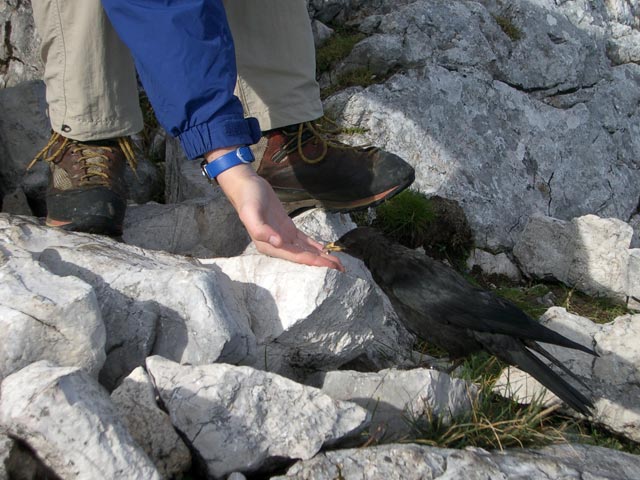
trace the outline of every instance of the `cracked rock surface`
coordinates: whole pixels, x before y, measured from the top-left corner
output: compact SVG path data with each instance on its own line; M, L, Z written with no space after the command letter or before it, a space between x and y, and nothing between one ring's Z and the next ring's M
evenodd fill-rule
M324 453L310 460L298 463L289 469L286 475L273 477L273 480L296 479L332 480L338 478L346 480L371 480L383 478L389 480L420 480L428 478L462 478L471 480L492 479L545 479L582 480L589 478L608 480L619 480L637 478L640 474L640 457L600 447L580 445L557 445L538 450L511 450L503 452L490 452L480 449L455 450L409 445L386 445L364 449L336 451Z
M444 424L448 423L452 417L463 415L471 410L473 400L477 395L478 391L476 386L460 379L455 379L444 373L423 368L408 370L387 369L370 373L350 371L338 371L314 374L304 382L319 388L334 399L351 401L369 410L372 416L369 432L375 438L386 442L392 439L397 440L415 433L413 423L432 415Z
M61 478L66 479L82 478L103 479L126 478L161 479L149 457L136 444L122 423L108 395L96 381L80 369L71 367L57 367L47 361L39 361L9 376L3 381L0 399L0 422L10 435L29 444L39 458Z
M369 420L367 411L352 403L333 400L318 389L301 385L275 374L223 364L196 366L182 366L158 356L147 358L147 368L174 424L198 453L210 475L219 478L235 471L248 472L256 471L282 459L310 459L324 446L332 444L361 430Z
M32 258L29 252L13 245L4 250L0 241L0 380L35 361L47 359L61 366L79 366L96 378L105 361L104 349L106 337L105 329L95 293L90 285L75 277L60 277L53 274Z
M628 221L637 208L640 191L640 65L632 62L611 67L606 51L605 38L574 22L554 3L519 0L499 8L491 2L416 1L358 22L359 28L367 35L332 75L364 67L383 80L394 72L399 72L379 85L348 89L328 99L326 108L349 125L364 128L365 134L353 138L354 142L370 142L398 154L416 167L415 189L457 200L463 208L474 231L477 246L490 249L511 248L532 214L543 214L562 219L593 213Z
M43 67L39 55L40 40L36 34L32 17L30 1L18 0L4 0L0 5L0 88L10 87L22 82L41 78Z
M167 413L160 409L156 402L156 394L154 386L146 372L142 367L138 367L130 375L126 377L117 389L112 392L111 398L119 412L125 425L135 441L145 452L153 462L162 478L169 479L180 476L183 472L188 471L191 465L191 453L174 428Z
M0 214L0 244L10 252L17 247L30 252L34 258L55 275L77 277L93 287L106 329L106 362L100 376L101 383L112 389L136 367L144 364L144 359L151 354L161 354L172 359L196 364L218 361L238 362L251 360L255 351L255 339L245 312L235 298L229 279L218 270L202 267L192 260L159 252L153 252L122 244L105 237L72 233L40 226L38 222L30 219Z

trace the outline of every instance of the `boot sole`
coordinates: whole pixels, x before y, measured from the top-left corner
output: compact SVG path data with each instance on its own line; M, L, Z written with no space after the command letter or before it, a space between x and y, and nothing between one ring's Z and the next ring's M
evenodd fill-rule
M126 206L126 201L111 190L101 187L87 190L77 190L47 195L47 204L48 214L45 222L47 226L59 228L70 231L74 231L118 237L122 234L122 227Z
M410 186L414 180L414 176L403 184L393 187L386 191L372 196L347 202L334 202L313 198L307 198L298 200L292 199L296 195L291 192L274 188L274 190L288 211L291 212L302 209L314 208L323 208L332 213L348 213L360 211L375 207L392 198Z

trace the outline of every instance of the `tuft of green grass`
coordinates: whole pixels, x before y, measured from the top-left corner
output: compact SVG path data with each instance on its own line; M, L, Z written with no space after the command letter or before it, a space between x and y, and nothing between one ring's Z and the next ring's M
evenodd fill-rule
M602 297L593 297L569 288L564 285L557 285L552 287L557 297L561 299L558 304L570 312L590 319L596 323L602 324L610 322L620 316L630 313L626 306L617 303L610 299Z
M511 301L534 318L538 318L548 310L549 306L541 303L539 299L549 294L555 306L564 307L568 312L588 318L596 323L607 323L630 312L625 306L603 297L593 297L577 291L562 284L551 284L537 283L529 286L499 286L493 291L498 295Z
M354 30L341 28L336 30L332 36L328 39L326 43L319 48L316 53L316 63L318 75L328 71L339 62L348 56L355 45L365 37L365 35Z
M415 247L421 245L435 217L429 198L415 190L407 189L388 201L383 203L377 208L375 224L386 236L402 243Z
M502 30L510 39L514 41L518 41L523 38L523 34L521 30L513 23L512 19L506 16L499 15L495 15L494 18L498 25Z
M380 83L382 80L377 77L368 67L359 67L352 70L347 71L338 76L337 80L327 87L322 90L322 97L326 98L339 91L354 86L366 87L376 83Z

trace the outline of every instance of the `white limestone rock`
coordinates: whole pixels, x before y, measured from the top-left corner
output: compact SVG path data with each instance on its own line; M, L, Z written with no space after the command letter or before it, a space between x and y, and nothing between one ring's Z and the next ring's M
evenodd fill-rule
M600 357L595 357L576 351L551 345L544 345L547 350L586 384L588 391L578 384L578 389L594 398L595 408L592 420L619 434L638 442L640 438L640 411L637 400L640 396L640 315L628 315L620 317L607 324L596 324L586 318L568 313L564 308L551 307L541 319L542 323L565 336L582 344L592 345ZM548 404L557 402L555 396L549 393L534 379L513 367L509 367L495 384L499 393L512 397L523 403L529 403L534 396L540 398Z
M335 443L344 437L355 434L367 424L368 416L367 411L351 403L335 401L317 389L301 385L279 376L245 367L217 364L198 366L182 366L158 356L147 358L147 369L174 424L182 433L196 451L206 466L209 475L219 478L233 472L256 472L283 459L310 459L324 446Z
M341 255L341 259L347 270L347 275L324 268L310 267L259 255L252 243L240 257L228 258L200 259L201 263L221 270L232 279L236 294L248 311L259 348L255 367L296 379L300 379L307 375L309 370L332 370L353 362L361 368L377 370L402 363L410 356L413 338L401 325L388 299L375 283L363 263L347 255ZM312 209L294 218L295 225L309 236L322 243L336 240L356 226L347 215L330 214L321 209Z
M442 372L420 368L409 370L388 369L373 373L367 373L351 371L337 371L314 374L306 380L306 384L319 388L333 399L351 401L367 409L372 415L369 433L378 440L396 440L409 437L416 433L414 426L427 422L427 416L447 424L452 418L469 412L478 393L476 386L460 379L455 379Z
M331 269L306 266L261 255L243 255L235 258L200 260L213 268L218 268L232 279L236 294L249 313L252 329L259 347L255 367L293 378L300 379L299 373L311 370L333 370L353 361L370 369L384 368L400 362L410 354L413 338L400 324L387 298L375 284L361 262L342 256L348 273L342 273Z
M125 378L117 389L112 392L111 399L119 412L124 423L136 443L140 446L153 462L162 478L169 479L179 477L191 467L191 454L187 447L174 429L168 414L159 408L156 402L156 394L153 384L143 367L138 367L130 375Z
M323 209L317 208L306 211L301 214L296 216L293 220L296 227L312 238L321 243L326 243L337 240L346 233L357 227L348 214L330 213Z
M79 366L96 378L105 361L105 329L95 293L90 285L77 278L56 276L32 259L29 253L13 245L8 245L1 239L0 244L0 380L35 361L47 359L61 366Z
M128 478L161 479L149 458L135 443L122 423L108 395L96 381L80 369L69 367L57 367L45 360L32 364L4 379L0 399L0 421L9 434L27 443L45 463L60 477L66 479L82 478L101 479Z
M74 233L43 227L25 218L0 214L0 242L9 252L18 247L27 250L54 274L78 277L92 286L96 294L107 333L106 345L107 359L100 376L100 382L111 389L151 354L160 354L177 361L196 364L226 361L231 363L252 361L255 353L255 338L249 327L247 312L234 295L231 281L217 269L200 267L195 260L125 245L105 237Z
M271 478L272 480L297 479L332 480L338 478L346 480L421 480L429 478L462 478L471 480L490 479L545 479L582 480L587 479L616 480L640 478L640 456L600 447L575 444L549 446L538 450L524 449L506 450L502 452L491 452L478 448L469 448L465 450L447 449L407 444L391 444L362 449L342 450L323 453L310 460L299 462L289 469L285 475Z
M519 269L514 263L506 254L502 252L495 255L489 252L479 249L474 249L469 257L467 261L467 268L471 269L477 266L484 274L493 275L500 275L508 278L513 281L518 282L522 280L522 276Z
M589 294L599 296L608 296L626 302L632 297L640 298L640 274L637 264L639 256L638 249L629 249L634 230L627 224L614 218L600 218L594 215L585 215L569 222L542 216L531 217L513 251L523 270L529 277L558 280Z

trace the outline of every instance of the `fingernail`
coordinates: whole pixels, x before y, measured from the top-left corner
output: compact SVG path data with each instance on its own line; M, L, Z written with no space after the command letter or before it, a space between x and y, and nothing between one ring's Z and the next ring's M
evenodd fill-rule
M276 237L272 235L272 236L269 237L268 242L273 246L277 246L277 237Z

